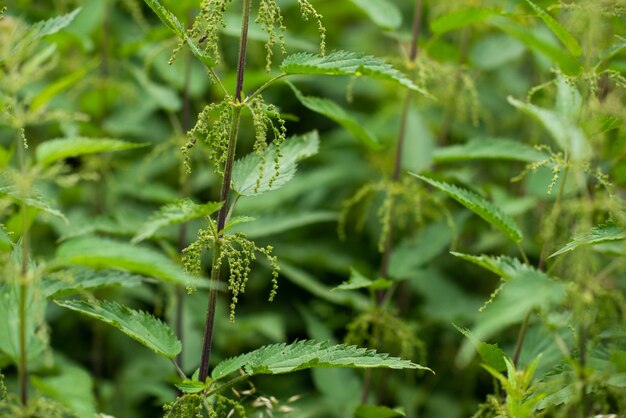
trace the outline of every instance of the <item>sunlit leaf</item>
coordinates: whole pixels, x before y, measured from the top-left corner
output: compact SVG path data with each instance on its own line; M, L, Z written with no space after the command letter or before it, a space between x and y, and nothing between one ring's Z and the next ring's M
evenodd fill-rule
M416 85L408 78L390 65L376 58L353 52L341 51L336 51L324 56L309 54L311 53L299 53L288 56L282 63L281 68L286 74L303 74L336 75L364 76L379 79L393 81L405 87L423 94L427 94L426 91Z
M466 9L457 10L443 15L437 18L430 23L431 30L437 35L441 35L447 32L462 28L480 22L500 13L496 10L481 8L468 8Z
M310 368L329 368L338 367L361 368L421 369L426 371L430 369L400 358L390 357L386 354L378 353L374 350L354 346L338 345L332 345L327 342L318 342L311 339L290 344L278 344L266 346L240 356L223 361L214 368L212 374L212 379L220 379L242 369L247 375L268 374L279 374L288 373Z
M525 162L534 162L547 159L548 155L543 152L518 141L505 138L493 138L486 137L482 138L475 138L464 144L449 146L435 149L433 155L433 160L438 163L443 162L448 162L472 160L476 159L499 160L509 160Z
M357 6L377 25L384 29L396 29L402 24L402 14L395 4L387 0L350 0Z
M316 154L319 146L319 137L317 131L313 131L304 135L291 137L286 140L280 149L281 154L278 160L278 174L276 170L274 162L276 151L275 147L272 143L264 152L265 162L255 153L251 153L235 162L232 177L232 188L242 196L255 196L281 187L291 180L296 173L298 161Z
M517 243L522 241L523 236L521 231L513 219L482 197L475 193L448 183L440 182L427 177L411 173L411 174L428 183L434 187L444 192L467 208L478 215L490 224L505 234L508 238Z

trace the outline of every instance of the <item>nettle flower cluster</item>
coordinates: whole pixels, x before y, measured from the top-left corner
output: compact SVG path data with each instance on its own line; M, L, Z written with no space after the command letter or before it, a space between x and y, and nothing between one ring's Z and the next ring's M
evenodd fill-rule
M259 157L260 165L255 192L259 190L264 179L266 159L269 143L273 143L272 161L273 169L269 183L270 188L280 173L281 147L286 138L285 122L276 107L266 103L258 92L247 97L238 97L239 91L233 97L224 88L216 72L210 69L209 75L225 94L221 101L206 105L199 115L195 126L187 132L187 143L180 148L184 156L184 165L188 174L191 170L189 151L199 142L206 144L206 156L218 175L225 176L226 163L234 154L240 115L245 111L249 112L255 133L253 152ZM278 265L275 257L271 255L272 246L259 247L242 234L227 234L227 229L221 232L214 220L209 220L209 227L199 232L197 241L184 250L184 266L189 271L196 274L201 270L201 255L205 249L213 248L214 254L213 265L218 266L228 262L230 273L228 287L232 294L230 310L230 321L234 320L235 307L239 296L244 293L250 272L250 264L259 252L266 257L272 269L272 288L269 299L273 299L277 290ZM232 0L202 0L200 11L188 34L204 46L205 52L217 63L221 62L219 43L220 30L226 26L225 13ZM266 70L270 72L274 48L278 46L282 54L286 53L284 34L286 30L279 6L275 0L259 0L256 21L269 36L265 44L266 56ZM325 30L321 21L322 17L307 0L298 0L299 9L304 20L312 18L317 22L320 38L320 51L323 56L325 49ZM174 54L183 46L182 40Z

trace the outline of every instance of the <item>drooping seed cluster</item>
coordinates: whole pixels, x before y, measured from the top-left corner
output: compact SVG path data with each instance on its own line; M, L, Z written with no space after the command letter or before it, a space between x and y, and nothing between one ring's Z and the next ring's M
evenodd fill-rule
M277 41L278 41L282 54L286 54L286 49L284 37L285 25L284 27L283 18L280 12L280 8L274 0L261 0L258 11L256 22L260 24L262 28L268 35L268 40L265 44L266 54L266 71L271 72L271 67L273 52L273 48Z

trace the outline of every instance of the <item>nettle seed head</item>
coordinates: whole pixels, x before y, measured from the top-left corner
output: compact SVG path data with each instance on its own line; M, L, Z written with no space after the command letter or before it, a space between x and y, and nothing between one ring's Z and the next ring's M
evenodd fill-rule
M257 179L255 192L257 192L261 184L266 162L265 152L268 146L268 132L271 132L275 151L273 160L274 168L274 172L269 181L269 187L272 187L274 181L278 176L280 167L279 162L282 155L281 146L285 140L287 131L285 126L285 122L274 105L266 104L261 96L256 96L247 106L252 115L252 119L255 132L255 142L253 148L260 160L259 176Z
M207 155L209 160L214 166L216 171L222 175L227 156L228 148L228 138L233 110L229 99L225 98L222 102L209 104L203 110L198 116L198 120L193 128L187 132L188 142L180 148L184 156L184 164L188 173L191 173L189 150L194 147L199 138L207 145Z

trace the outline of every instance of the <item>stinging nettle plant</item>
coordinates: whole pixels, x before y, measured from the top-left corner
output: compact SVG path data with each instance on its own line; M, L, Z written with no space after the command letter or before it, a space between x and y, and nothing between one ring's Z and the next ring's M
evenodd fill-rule
M96 268L107 266L120 268L136 274L156 277L187 288L207 287L204 281L195 277L202 272L202 254L208 250L212 253L207 313L199 370L189 379L174 358L182 351L182 343L166 324L148 313L132 309L116 302L93 299L54 299L57 305L83 314L113 326L158 354L171 360L183 382L177 385L182 395L166 408L166 417L246 416L246 409L239 399L230 399L225 391L254 375L288 373L313 367L322 368L347 367L355 368L428 369L413 362L355 346L337 345L309 340L267 346L220 363L209 374L217 303L222 272L228 270L228 289L231 293L230 320L234 321L236 304L245 291L253 262L259 254L266 258L271 269L270 301L276 296L279 267L270 245L261 247L241 233L230 231L236 225L254 220L248 217L231 217L235 205L241 196L256 196L279 188L294 177L298 161L317 153L319 141L317 132L287 138L284 120L276 107L264 101L262 92L287 75L333 75L366 76L394 82L413 90L421 90L400 72L378 59L355 53L340 51L325 54L325 31L321 16L308 0L298 0L297 4L303 18L315 20L320 36L320 55L301 53L288 56L279 67L280 71L246 97L244 89L250 22L255 11L256 21L267 34L266 51L266 71L271 72L274 46L286 53L284 36L285 24L277 3L272 0L243 0L241 26L236 68L236 84L232 93L227 90L218 66L222 61L219 36L227 8L236 6L229 0L203 0L198 15L189 29L185 29L176 16L156 0L144 0L161 21L177 35L180 41L169 63L184 46L202 62L209 77L223 98L204 107L198 116L197 123L187 131L188 142L181 148L187 172L192 170L191 150L201 145L216 175L221 179L219 202L199 205L186 198L163 207L150 218L132 240L136 243L153 236L162 226L184 223L197 218L206 218L207 227L199 231L197 240L183 250L182 263L187 273L180 273L174 265L154 251L101 238L83 237L70 240L60 246L52 267L80 265ZM251 155L236 159L242 119L249 115L254 131L254 142ZM64 292L51 292L52 298Z

